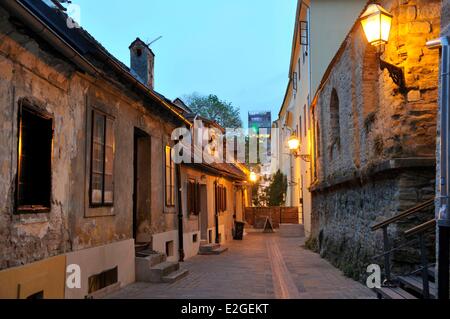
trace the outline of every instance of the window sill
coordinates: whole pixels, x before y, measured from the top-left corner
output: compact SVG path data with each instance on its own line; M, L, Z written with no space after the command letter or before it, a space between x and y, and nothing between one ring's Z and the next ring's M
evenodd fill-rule
M177 212L175 207L173 206L174 207L170 207L166 206L164 209L164 213L167 214L176 214Z
M50 213L50 210L52 210L48 207L40 206L36 206L30 205L32 206L22 206L18 207L16 211L16 215L26 215Z

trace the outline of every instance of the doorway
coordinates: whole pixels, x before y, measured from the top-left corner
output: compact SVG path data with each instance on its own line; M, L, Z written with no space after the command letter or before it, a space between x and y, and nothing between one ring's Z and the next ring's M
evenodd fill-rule
M200 187L200 220L201 236L201 240L203 240L207 241L208 239L208 228L209 222L208 217L207 190L207 186L201 184Z
M146 224L151 225L151 139L149 135L143 131L135 127L134 134L134 174L133 207L133 238L135 239L135 243L147 243L151 241L151 237L150 234L146 234L140 230Z

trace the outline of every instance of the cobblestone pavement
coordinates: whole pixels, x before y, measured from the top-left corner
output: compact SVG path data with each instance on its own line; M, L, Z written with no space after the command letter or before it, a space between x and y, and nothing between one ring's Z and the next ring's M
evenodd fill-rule
M362 299L375 298L374 293L361 284L345 277L341 272L318 255L303 248L304 240L297 238L282 238L275 234L252 233L247 235L243 241L235 241L228 244L228 251L218 256L195 256L184 263L180 266L189 270L189 275L177 282L170 284L134 283L107 298L158 299L265 299Z

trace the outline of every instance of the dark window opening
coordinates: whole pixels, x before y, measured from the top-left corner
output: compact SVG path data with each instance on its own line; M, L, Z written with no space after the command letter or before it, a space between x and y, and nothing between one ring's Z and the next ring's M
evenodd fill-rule
M88 280L89 286L89 291L88 289L89 294L107 287L114 284L118 282L118 267L115 267L115 268L108 270L96 275L91 276Z
M331 143L332 147L336 146L340 147L340 114L339 98L336 89L332 90L330 105L330 133Z
M90 202L91 206L112 206L114 201L114 179L113 179L115 148L114 125L113 120L105 115L93 110L92 117L91 155L90 197Z
M174 243L173 241L170 241L166 242L166 256L168 256L169 257L174 255Z
M197 243L198 241L198 234L194 234L193 237L193 243Z
M136 51L136 55L139 57L143 56L142 55L142 49L138 48Z
M26 299L31 300L40 300L44 299L44 291L40 291L40 292L35 293L27 297Z
M42 211L48 211L50 208L51 194L51 167L52 149L53 127L52 119L41 114L25 106L21 106L19 116L19 129L18 162L17 209L19 213Z

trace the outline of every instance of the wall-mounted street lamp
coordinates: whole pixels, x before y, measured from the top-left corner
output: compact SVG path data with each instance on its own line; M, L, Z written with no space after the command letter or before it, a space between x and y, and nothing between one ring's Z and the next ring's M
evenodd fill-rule
M311 156L308 154L301 154L300 152L300 148L301 144L299 139L298 139L296 135L292 135L289 139L287 143L290 151L295 158L299 158L299 157L306 162L310 162L311 160Z
M381 48L388 42L392 24L393 15L386 10L381 6L377 4L370 4L362 15L360 19L364 32L369 43L378 48L378 56L380 63L380 69L383 70L387 69L391 78L400 89L402 93L406 92L406 86L404 73L403 69L387 62L381 59Z

